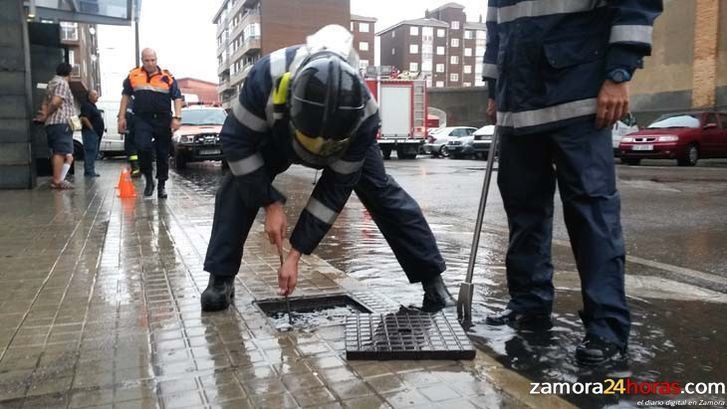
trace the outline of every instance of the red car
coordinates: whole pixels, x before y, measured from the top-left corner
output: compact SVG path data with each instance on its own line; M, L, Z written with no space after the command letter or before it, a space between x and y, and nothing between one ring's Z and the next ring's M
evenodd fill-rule
M694 166L700 158L727 158L727 112L703 111L701 112L679 113L662 116L646 128L623 137L619 145L619 153L624 163L631 165L638 165L642 159L676 159L680 166Z

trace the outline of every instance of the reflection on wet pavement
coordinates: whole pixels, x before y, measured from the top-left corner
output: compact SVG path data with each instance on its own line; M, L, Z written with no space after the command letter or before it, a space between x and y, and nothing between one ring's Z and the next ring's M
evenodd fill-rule
M494 328L484 324L485 314L503 307L508 297L504 279L504 252L507 243L505 234L487 230L483 233L475 275L476 291L473 307L474 326L470 331L474 341L504 364L535 381L601 381L606 378L629 377L636 381L714 382L727 380L727 354L721 343L727 323L724 304L692 299L683 300L659 299L657 292L629 294L633 323L630 345L630 361L628 366L601 370L584 369L575 364L574 349L583 336L583 329L577 313L581 306L580 290L570 249L554 247L556 267L566 278L561 280L556 273L556 298L553 329L544 333L517 332L509 328ZM352 197L328 236L316 250L316 254L348 274L364 282L376 291L406 305L420 303L422 294L419 286L409 284L385 241L368 214L356 198ZM424 208L448 267L445 279L451 290L457 289L465 276L472 222L464 221L433 209ZM286 211L291 222L296 219L312 188L313 172L295 167L287 174L279 176L275 183L288 196L290 205ZM583 396L570 395L566 397L581 407L600 407L616 404L635 407L635 402L648 396L619 397L615 395ZM184 175L208 194L215 191L218 173L200 171ZM649 278L639 276L640 286L649 288ZM446 188L438 194L446 196ZM724 395L710 397L724 399Z

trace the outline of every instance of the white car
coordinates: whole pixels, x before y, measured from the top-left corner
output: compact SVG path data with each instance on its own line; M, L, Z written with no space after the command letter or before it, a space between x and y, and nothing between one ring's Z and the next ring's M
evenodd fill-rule
M634 132L638 132L639 128L636 124L636 120L630 112L627 116L618 121L613 125L612 132L612 147L615 155L617 155L620 143L622 138L627 135Z
M117 128L117 121L116 116L121 101L103 101L99 100L96 104L103 117L105 126L105 131L102 137L99 152L100 157L108 156L125 155L124 142L125 134L119 134ZM74 158L78 160L83 160L84 156L82 133L80 130L73 133L74 145Z
M456 126L454 127L446 127L440 128L427 137L427 141L422 148L424 154L430 154L434 157L443 156L449 156L449 151L447 146L450 141L472 135L477 129L473 127Z

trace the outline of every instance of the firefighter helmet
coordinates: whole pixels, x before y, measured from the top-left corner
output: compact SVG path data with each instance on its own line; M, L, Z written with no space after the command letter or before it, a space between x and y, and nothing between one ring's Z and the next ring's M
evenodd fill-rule
M365 87L358 72L338 55L329 51L323 51L314 54L305 62L301 66L293 78L291 89L290 107L290 119L296 141L309 154L323 160L334 157L340 157L347 149L354 137L355 132L364 114L365 100Z

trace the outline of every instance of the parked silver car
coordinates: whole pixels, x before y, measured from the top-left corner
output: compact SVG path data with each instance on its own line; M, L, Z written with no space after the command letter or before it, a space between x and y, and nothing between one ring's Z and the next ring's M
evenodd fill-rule
M444 156L443 157L449 156L450 151L449 150L448 142L472 135L477 129L473 127L456 126L454 127L445 127L437 130L427 137L427 141L423 146L423 154L430 154L434 157Z
M452 158L474 157L475 158L485 159L489 151L495 129L494 125L488 125L478 129L471 135L461 138L451 140L448 142L447 149Z

